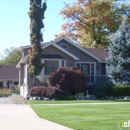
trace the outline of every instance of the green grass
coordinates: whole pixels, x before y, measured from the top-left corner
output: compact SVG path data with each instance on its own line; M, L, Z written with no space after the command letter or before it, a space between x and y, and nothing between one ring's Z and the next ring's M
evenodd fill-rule
M24 102L27 104L33 105L34 104L66 104L79 103L100 103L113 102L130 102L130 100L77 100L63 101L44 101L40 100L42 101L36 100L25 100Z
M127 121L130 120L130 111L129 113L130 108L130 104L89 104L90 102L101 103L105 103L107 102L112 103L115 101L110 101L101 100L96 101L52 101L48 102L42 101L43 102L37 101L32 101L27 102L34 105L31 105L34 110L38 115L39 117L58 123L73 129L76 130L118 130L118 121L121 120ZM130 130L129 128L122 128L122 130ZM78 103L78 105L74 105L71 103ZM39 102L44 105L38 105ZM80 104L80 102L82 103L86 103L84 104ZM62 105L54 105L56 104L60 104ZM119 100L118 103L120 103ZM37 105L34 104L36 103ZM67 104L69 105L64 105ZM53 106L52 104L53 102Z

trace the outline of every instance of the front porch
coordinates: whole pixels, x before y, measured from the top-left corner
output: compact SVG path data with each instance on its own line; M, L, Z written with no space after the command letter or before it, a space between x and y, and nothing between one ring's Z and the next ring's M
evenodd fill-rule
M92 84L98 82L104 82L109 80L107 75L92 75L90 76L86 76L86 82L90 84Z

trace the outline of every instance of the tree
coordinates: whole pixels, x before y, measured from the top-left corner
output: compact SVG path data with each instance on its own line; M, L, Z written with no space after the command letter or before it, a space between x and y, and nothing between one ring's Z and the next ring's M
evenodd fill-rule
M5 49L4 54L1 59L0 61L0 65L17 65L20 60L22 56L21 51L17 48L12 47L8 49Z
M110 39L111 38L112 39L108 49L109 53L109 57L107 59L107 68L108 76L112 81L115 85L130 85L130 24L125 18L119 28L119 29L115 35L111 35Z
M43 27L44 29L44 23L43 25L42 19L44 19L44 13L47 7L46 5L46 1L45 3L44 1L42 5L42 0L30 0L30 12L28 13L30 18L30 31L31 31L30 35L30 39L32 47L28 52L29 54L29 73L34 76L38 75L43 67L43 64L41 62L41 53L42 51L40 46L43 41L41 30Z
M102 0L104 1L98 0L77 0L77 3L67 4L65 2L65 6L60 12L60 14L64 16L64 19L68 19L67 23L63 24L62 27L61 26L63 32L60 34L55 36L55 40L56 39L64 35L65 36L75 41L77 41L83 46L90 46L93 44L95 44L99 46L101 45L106 46L108 43L106 37L109 33L115 32L118 28L121 22L122 18L122 13L129 7L123 4L119 6L116 3L115 5L115 0Z

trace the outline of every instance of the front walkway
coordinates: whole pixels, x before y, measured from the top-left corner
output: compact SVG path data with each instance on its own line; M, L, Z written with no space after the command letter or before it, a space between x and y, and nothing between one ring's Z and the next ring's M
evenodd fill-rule
M29 105L27 105L23 104L23 102L22 98L15 96L11 96L7 98L0 98L0 129L3 130L73 130L61 125L45 120L38 117Z

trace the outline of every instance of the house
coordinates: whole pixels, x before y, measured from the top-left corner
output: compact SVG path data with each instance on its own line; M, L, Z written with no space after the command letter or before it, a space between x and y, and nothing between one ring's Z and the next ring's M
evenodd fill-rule
M13 85L18 85L19 79L19 72L15 65L0 65L0 88L10 88L12 84Z
M94 83L100 80L105 80L106 78L106 62L105 58L108 57L108 53L106 50L97 48L83 48L78 45L65 37L62 37L58 39L58 40L45 43L42 44L42 63L44 63L44 67L37 77L36 78L36 85L42 85L46 84L48 78L51 72L52 72L56 69L61 66L68 67L66 66L71 66L82 70L82 71L85 75L88 83ZM31 49L31 45L27 45L29 46L21 46L20 49L22 52L22 58L16 67L19 68L19 81L21 89L21 94L23 97L27 95L28 91L33 85L33 80L32 76L28 73L28 56L29 58L28 51L30 47Z

